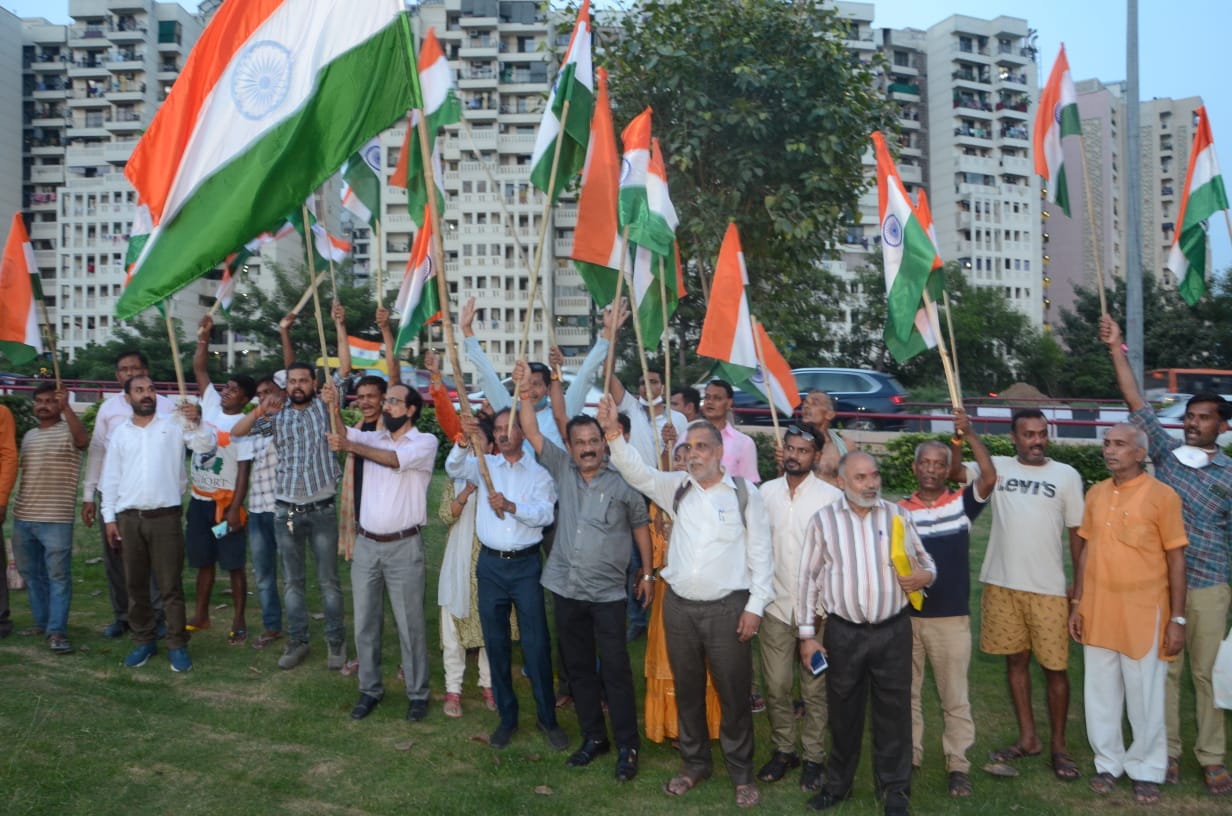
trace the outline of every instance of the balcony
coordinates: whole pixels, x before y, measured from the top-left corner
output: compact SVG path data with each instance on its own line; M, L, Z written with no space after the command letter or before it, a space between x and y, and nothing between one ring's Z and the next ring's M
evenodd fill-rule
M128 53L122 54L117 58L106 62L106 66L111 73L122 74L131 73L137 71L143 71L145 66L145 53Z
M1030 135L1027 127L1025 126L1014 126L1004 127L1000 129L999 134L1001 139L1014 144L1014 146L1019 146L1025 148L1029 146Z
M31 94L34 100L58 100L65 99L69 94L69 90L67 86L63 84L53 83L39 83L35 85Z
M951 78L956 82L981 85L990 85L990 74L986 71L977 72L969 70L959 70L952 73Z
M57 210L57 193L53 192L36 192L31 194L31 199L30 210L36 212L44 212Z
M79 167L97 166L106 162L103 146L86 147L77 145L72 145L65 150L65 163L70 166Z
M530 153L533 149L537 136L533 133L517 133L513 134L501 134L497 148L502 152L525 153Z
M59 185L64 184L65 176L65 169L63 165L37 165L31 168L31 174L30 179L33 183L40 184L50 184Z
M900 101L918 101L920 96L920 87L915 84L897 82L889 84L887 89L893 99Z
M974 140L978 142L990 141L992 137L991 130L980 127L959 126L954 128L954 136L960 140Z
M1002 72L999 75L999 81L1004 84L1018 85L1025 86L1028 84L1028 77L1026 73Z
M73 49L105 49L110 45L103 28L95 25L70 26L68 46Z
M57 239L58 235L58 224L54 221L36 221L31 224L29 235L31 240L44 240L53 241Z
M150 11L149 0L107 0L106 5L109 10L116 14L136 14Z
M1018 157L1003 157L1001 160L1001 165L1004 172L1026 177L1032 175L1033 169L1031 160L1025 157Z
M577 220L577 204L559 204L555 210L555 226L563 228L568 228L576 226Z

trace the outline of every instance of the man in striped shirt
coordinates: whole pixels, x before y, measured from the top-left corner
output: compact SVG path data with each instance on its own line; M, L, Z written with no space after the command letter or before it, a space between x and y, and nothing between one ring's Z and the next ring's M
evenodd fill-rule
M828 657L827 699L832 746L826 782L822 790L808 801L809 808L822 811L849 799L860 756L866 707L872 697L874 738L874 774L887 816L907 816L910 791L911 761L911 667L912 635L907 593L933 584L938 572L931 555L922 547L907 511L881 498L881 477L877 463L868 453L853 451L839 459L838 478L844 497L818 511L808 527L801 555L796 614L799 628L800 656L807 668L818 650ZM914 567L910 575L899 576L890 558L895 516L903 518L903 545ZM826 615L824 645L816 640L816 617Z
M971 523L979 516L996 486L996 471L990 456L962 408L954 412L953 450L939 441L926 441L916 448L913 469L919 489L898 504L908 510L923 545L938 566L938 576L919 610L912 611L912 765L919 768L923 761L923 738L922 689L926 662L930 662L941 703L944 726L942 741L950 796L965 797L972 794L966 753L974 743L975 731L968 694L968 673L972 649L969 609L970 578L969 561ZM967 441L980 468L979 479L960 490L949 490L946 481L953 459L961 460L961 444Z

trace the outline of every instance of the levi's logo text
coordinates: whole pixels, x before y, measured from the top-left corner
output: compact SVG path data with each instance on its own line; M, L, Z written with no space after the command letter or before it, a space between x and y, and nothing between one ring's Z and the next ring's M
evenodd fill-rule
M1057 491L1056 486L1050 482L1034 480L1026 480L1014 478L998 479L997 489L1007 492L1042 496L1049 498L1055 497Z

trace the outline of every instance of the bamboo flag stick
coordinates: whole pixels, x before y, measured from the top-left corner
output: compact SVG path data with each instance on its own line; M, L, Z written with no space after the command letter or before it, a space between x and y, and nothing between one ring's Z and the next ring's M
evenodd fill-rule
M373 226L374 243L376 251L376 260L377 262L375 284L376 289L375 294L378 308L383 308L383 279L384 265L383 252L384 248L380 228L380 220L375 220Z
M947 327L949 339L951 359L954 373L957 383L959 393L962 393L960 369L958 363L954 328L951 313L952 309L948 295L948 289L943 289L943 303L945 310Z
M41 285L37 286L41 312L49 351L52 359L54 377L57 391L61 389L61 376L56 345L56 335L48 314L46 303L42 293Z
M1108 313L1099 238L1101 234L1097 231L1090 180L1084 145L1080 152L1084 183L1084 197L1089 221L1090 233L1093 246L1092 251L1097 277L1097 284L1101 315L1107 315ZM1080 146L1084 143L1080 137Z
M781 450L783 445L780 435L780 428L778 420L778 410L775 404L770 384L770 378L760 338L760 333L757 329L760 324L756 317L751 314L750 319L754 329L755 352L762 373L767 399L769 403L773 428L773 432L776 448Z
M327 272L320 272L310 283L301 296L299 300L290 312L297 315L304 307L307 303L309 299L313 297L317 287L323 282L326 276Z
M663 408L666 419L670 423L670 406L671 356L669 322L666 284L665 280L666 274L664 259L660 256L659 261L660 271L659 280L663 325L662 335L663 361L664 370L663 375L662 392ZM647 386L647 399L650 406L651 415L653 420L653 402Z
M631 317L634 327L638 353L641 369L643 383L648 379L648 365L643 335L638 313L639 305L634 302L636 295L630 286L630 305ZM626 240L625 248L627 253L628 245Z
M619 325L619 312L624 285L625 267L628 255L628 240L629 226L626 225L622 233L622 245L620 267L618 273L617 288L611 306L613 310L613 325ZM610 383L613 373L617 337L618 333L614 330L609 346L604 368L603 387L603 393L606 397L610 392Z
M556 140L541 224L539 240L532 264L530 287L527 303L527 312L517 350L516 359L522 359L529 337L529 333L540 275L539 271L542 259L557 177L560 156L566 134L564 128L567 119L571 101L567 98L563 103L560 117L561 129ZM513 397L513 405L518 406L520 382L516 382ZM514 417L512 410L508 421L511 429Z
M207 317L213 318L221 306L222 300L217 295L214 302L211 306L207 313ZM238 278L239 272L237 269L236 277L237 279L234 285L238 286Z
M171 300L166 298L163 302L163 311L168 334L171 353L181 402L185 400L187 396L182 364L180 357L178 340L174 326L171 311Z
M443 337L455 381L460 390L464 382L458 349L453 330L448 286L445 276L444 255L433 168L429 143L425 111L420 108L416 126L424 173L424 180L427 196L428 222L432 230L431 252L438 292ZM486 439L481 432L471 435L471 444L482 479L490 495L495 491L486 460ZM415 91L415 99L422 99L408 14L402 13L401 22L408 53L408 69ZM468 398L459 391L459 412L464 416L473 416L473 410ZM497 517L504 519L504 512L497 511ZM511 415L518 405L515 399Z
M962 407L962 401L951 365L950 358L945 340L942 334L935 305L928 292L926 287L923 292L923 302L935 336L953 408L957 409Z
M323 366L325 374L325 380L330 381L332 374L329 363L327 345L318 288L315 284L311 288L311 295L313 303ZM307 248L307 256L310 278L316 282L317 274L315 267L314 248L310 242ZM331 433L339 433L336 416L338 412L330 411ZM302 218L305 225L310 223L306 204L302 204ZM308 242L313 241L315 236L308 229L305 234ZM345 338L338 338L338 342L345 342Z

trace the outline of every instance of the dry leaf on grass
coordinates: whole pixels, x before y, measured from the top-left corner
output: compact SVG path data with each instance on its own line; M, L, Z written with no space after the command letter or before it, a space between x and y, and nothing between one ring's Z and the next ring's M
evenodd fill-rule
M534 788L534 793L546 796L550 796L554 794L553 789L545 785L541 785Z
M394 748L399 751L404 751L402 752L410 751L414 745L414 743L410 741L405 741L403 742L399 742L394 745Z

